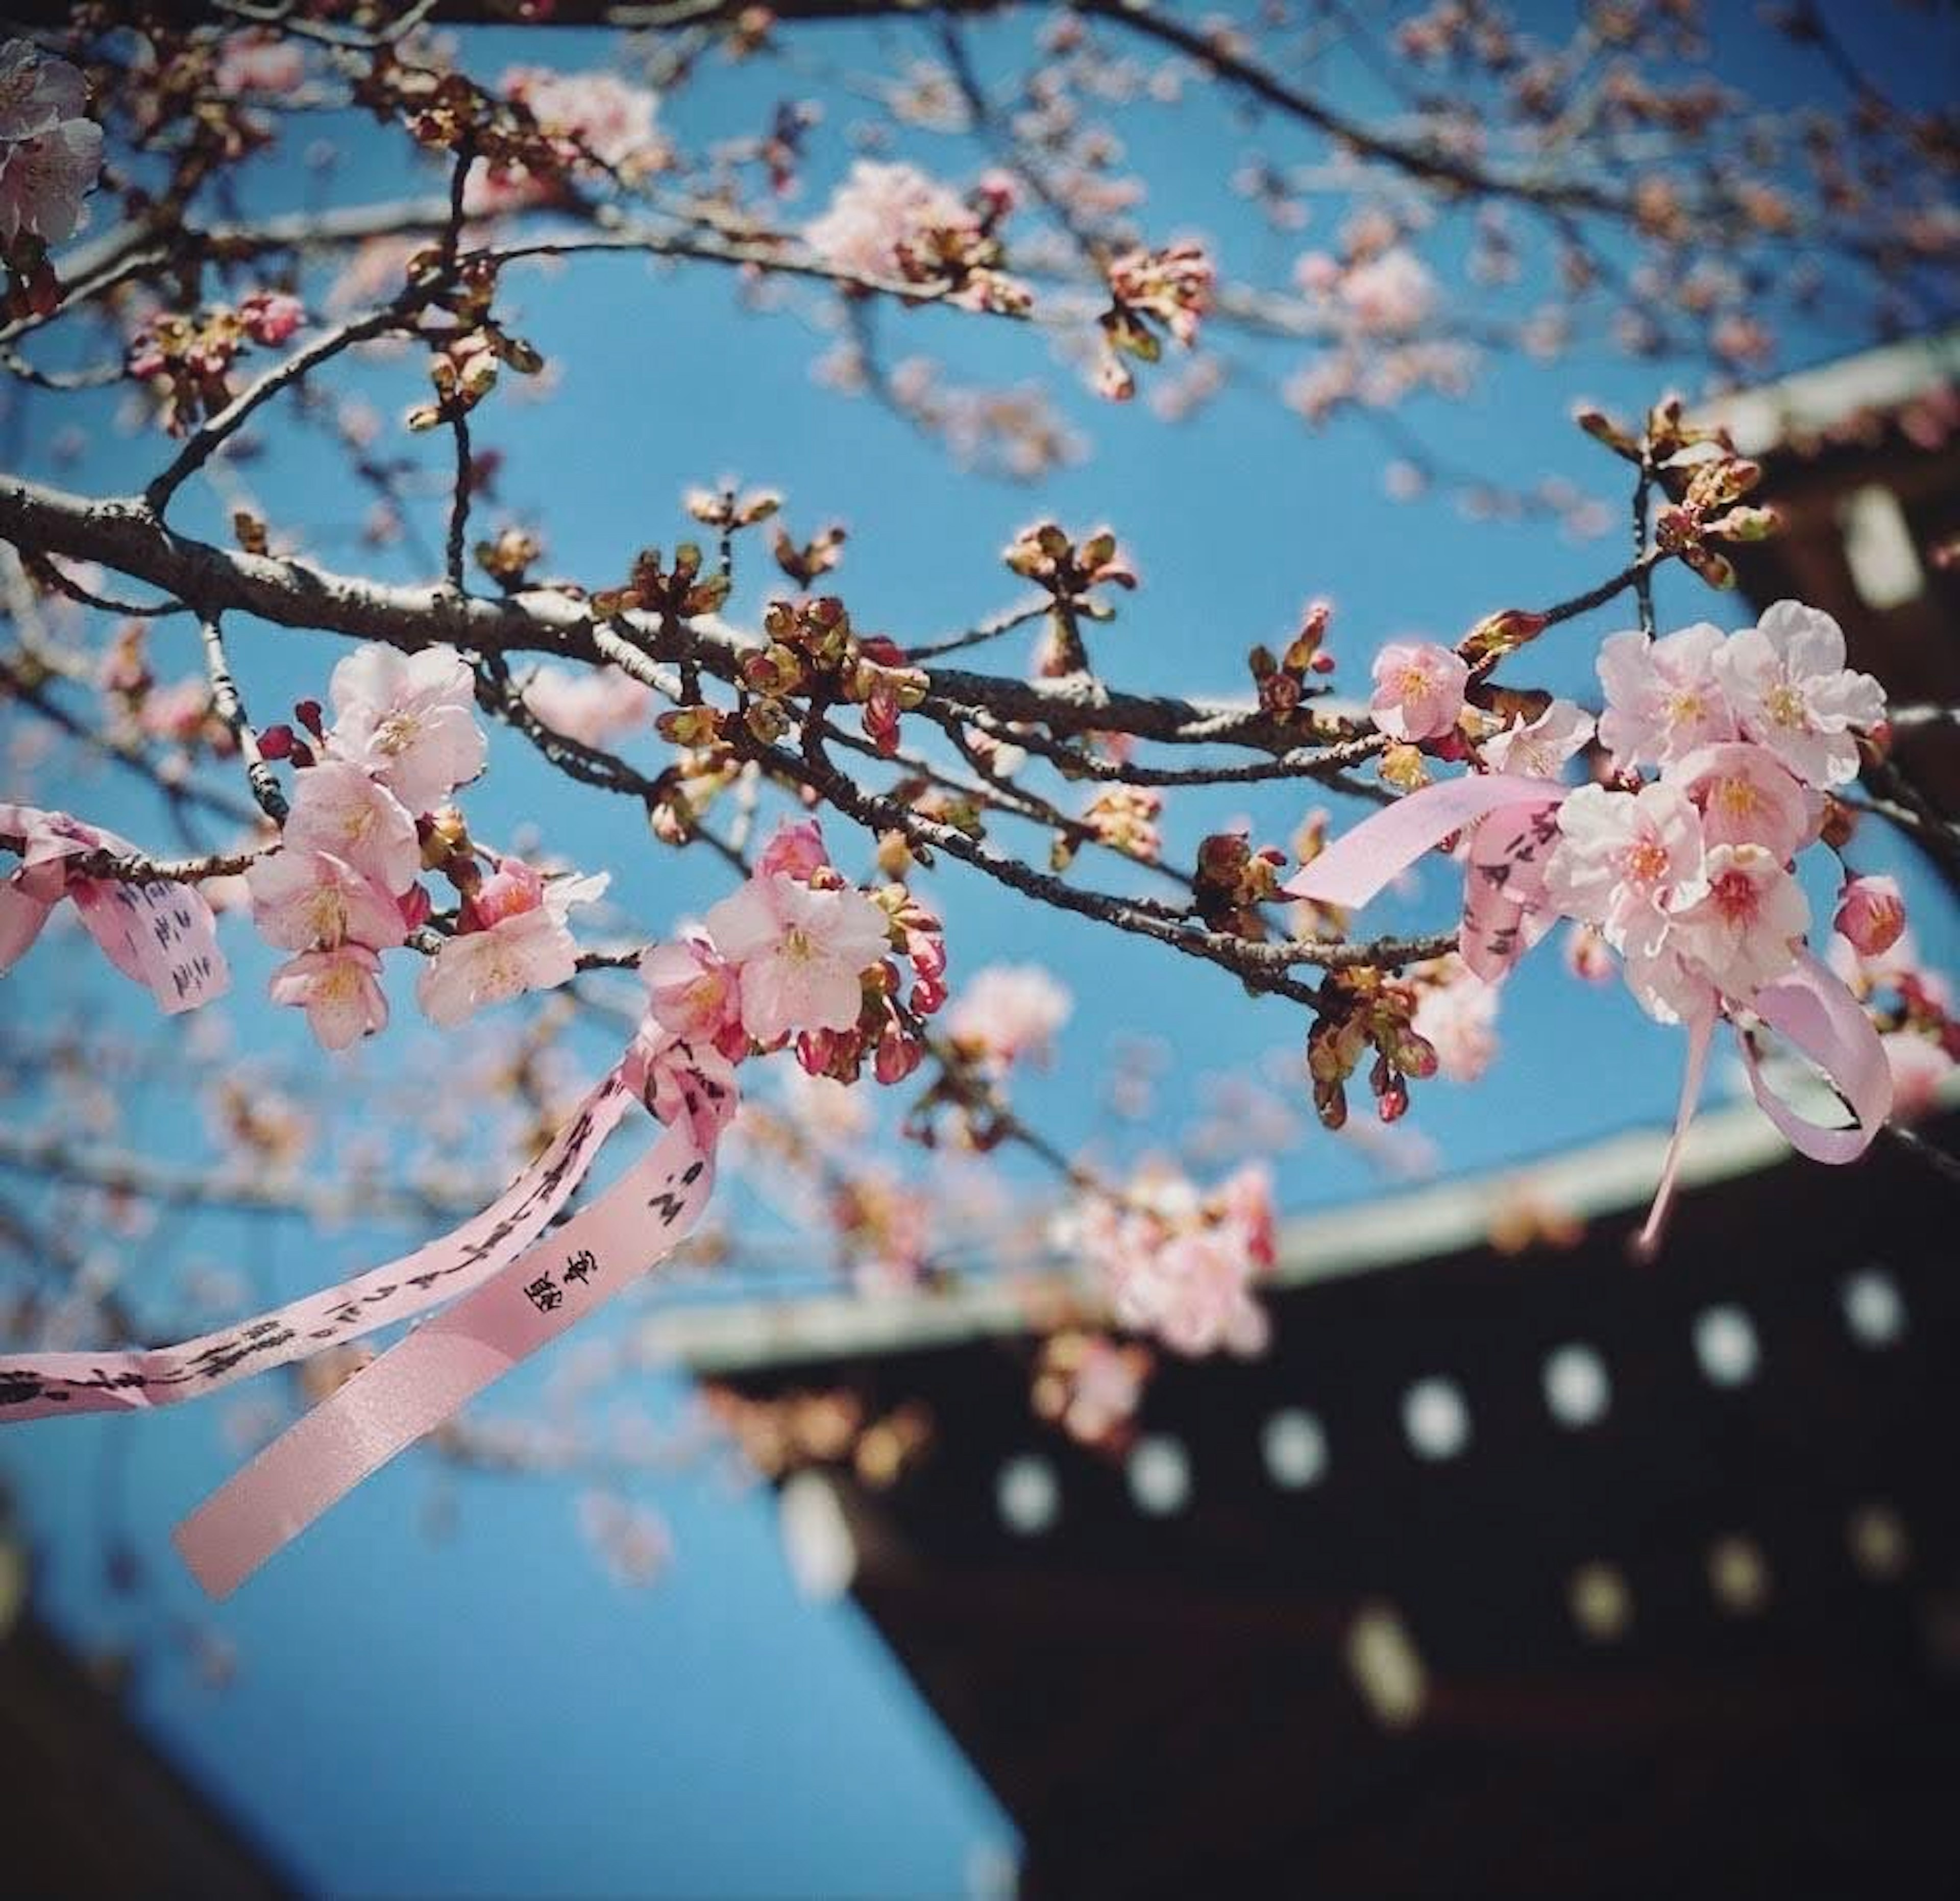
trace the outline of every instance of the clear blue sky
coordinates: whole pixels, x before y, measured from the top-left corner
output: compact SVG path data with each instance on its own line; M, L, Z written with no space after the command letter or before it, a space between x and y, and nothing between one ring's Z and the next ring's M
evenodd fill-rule
M175 1571L167 1530L236 1463L216 1406L0 1434L0 1470L22 1501L46 1563L42 1602L79 1641L145 1641L177 1614L208 1622L237 1646L238 1680L214 1695L166 1644L137 1691L144 1720L311 1885L360 1893L953 1894L1012 1833L854 1610L807 1604L787 1580L767 1503L695 1473L648 1484L679 1547L671 1576L644 1595L616 1587L581 1544L567 1489L521 1481L463 1481L457 1534L438 1545L420 1533L433 1470L412 1455L378 1478L215 1613ZM1315 435L1247 377L1192 427L1083 396L1031 333L927 312L879 314L889 355L937 355L965 381L1046 377L1096 452L1033 490L958 476L899 420L815 388L807 330L738 315L730 278L615 259L522 282L523 327L564 372L558 396L541 406L494 396L479 416L478 441L505 451L508 502L544 521L550 572L616 582L638 546L681 537L680 492L727 472L784 489L794 527L843 518L854 532L838 581L860 624L912 641L953 630L1017 596L998 551L1030 519L1115 524L1144 578L1096 651L1125 684L1239 692L1247 646L1284 636L1308 597L1335 600L1335 648L1351 689L1382 640L1415 631L1451 637L1491 607L1548 601L1590 584L1624 559L1621 539L1573 545L1545 527L1494 527L1381 498L1379 441L1351 421ZM936 883L959 972L1036 954L1052 963L1077 998L1058 1070L1026 1091L1028 1110L1066 1143L1096 1126L1093 1083L1119 1035L1146 1031L1172 1052L1159 1138L1185 1121L1207 1077L1245 1069L1302 1035L1296 1013L1161 951L1031 907L968 875ZM1479 1088L1419 1090L1416 1121L1452 1168L1475 1169L1669 1113L1679 1037L1647 1022L1622 992L1574 985L1548 949L1515 977L1505 1000L1503 1056ZM1588 352L1551 367L1494 360L1466 401L1421 400L1408 412L1440 454L1517 483L1561 473L1621 505L1618 468L1567 420L1577 396L1632 411L1689 371ZM469 808L489 836L535 820L551 843L616 873L615 896L652 934L720 891L713 862L651 847L631 804L568 792L507 735ZM1312 146L1278 126L1252 136L1203 97L1125 126L1155 236L1208 230L1230 265L1271 244L1221 183L1243 151L1305 160ZM239 1262L269 1294L323 1284L414 1238L357 1221L323 1238L209 1216L166 1225L129 1282L135 1298L191 1258ZM277 430L248 478L280 523L348 522L367 505L310 438ZM245 623L232 636L247 696L262 710L321 689L336 643ZM139 1024L135 1000L46 946L8 983L6 1010L24 1022L86 1005ZM29 412L24 470L101 493L138 486L158 452L102 430L78 468L51 463L52 406ZM671 113L692 144L742 125L792 81L759 66L709 72ZM240 1040L256 1052L310 1061L303 1026L257 1002L272 959L232 928ZM1279 1161L1288 1208L1365 1194L1372 1178L1348 1147L1316 1135ZM168 843L145 798L96 772L39 791L148 842ZM1296 788L1192 804L1172 833L1182 848L1231 813L1283 841L1303 812ZM156 1576L133 1608L104 1588L98 1538L108 1489ZM603 39L496 33L469 54L479 75L518 57L581 66L608 56ZM1612 613L1548 637L1526 673L1589 699L1590 655ZM402 145L368 127L342 173L339 196L383 196L402 188ZM376 1081L427 1072L429 1051L401 985L395 1030L357 1060ZM1907 877L1924 947L1947 961L1955 924L1886 840L1860 856ZM841 67L928 48L921 32L900 25L814 42ZM799 215L816 209L846 158L850 104L832 101ZM1780 49L1749 80L1769 97L1830 96L1828 75ZM1662 624L1747 614L1670 572L1659 587ZM149 1100L131 1134L188 1157L202 1139L178 1104ZM978 169L966 142L916 135L907 147L950 178ZM1383 925L1447 918L1447 880L1434 874ZM1916 85L1904 27L1860 49L1882 74ZM261 166L252 195L269 205L299 200L297 167ZM194 633L173 622L157 635L167 674L195 667ZM406 371L361 372L392 418L413 393ZM1837 354L1840 338L1790 334L1791 365ZM1336 68L1351 111L1380 103L1365 74ZM535 1396L541 1371L492 1396L492 1411ZM221 539L223 513L205 498L184 524ZM1285 371L1293 356L1234 349L1261 375ZM436 466L446 439L395 438ZM861 865L862 843L832 822L841 858ZM348 567L360 551L323 540L319 557Z

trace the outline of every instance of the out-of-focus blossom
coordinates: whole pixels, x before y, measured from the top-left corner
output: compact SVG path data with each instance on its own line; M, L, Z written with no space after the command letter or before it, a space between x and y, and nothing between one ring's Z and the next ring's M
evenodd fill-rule
M1045 1064L1052 1056L1053 1039L1072 1012L1070 994L1039 965L985 966L966 981L946 1022L953 1039L979 1056L1007 1066L1025 1059Z

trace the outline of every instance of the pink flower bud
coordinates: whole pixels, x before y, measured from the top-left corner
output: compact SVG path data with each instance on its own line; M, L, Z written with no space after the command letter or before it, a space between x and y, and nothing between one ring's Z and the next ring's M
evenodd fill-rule
M544 902L544 880L534 868L514 858L504 858L491 877L483 880L471 899L469 907L476 928L488 929L502 921L539 909Z
M1853 877L1846 883L1834 922L1836 929L1862 957L1878 957L1892 948L1902 934L1907 921L1904 903L1895 880L1885 875Z
M247 297L239 307L239 317L248 333L256 342L274 347L287 341L304 321L304 310L298 298L287 294L260 292Z
M807 882L818 871L828 866L829 862L818 823L812 820L782 825L765 847L756 869L756 877L765 878L779 873Z

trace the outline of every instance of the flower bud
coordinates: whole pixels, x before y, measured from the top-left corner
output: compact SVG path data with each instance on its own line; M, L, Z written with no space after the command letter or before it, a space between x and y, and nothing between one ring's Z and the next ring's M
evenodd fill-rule
M1869 876L1851 878L1845 884L1834 921L1835 928L1862 957L1878 957L1892 948L1902 935L1906 921L1904 906L1895 881L1888 876Z

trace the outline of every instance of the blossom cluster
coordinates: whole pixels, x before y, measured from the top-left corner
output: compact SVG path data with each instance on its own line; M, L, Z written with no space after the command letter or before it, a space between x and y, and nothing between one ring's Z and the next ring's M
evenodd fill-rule
M860 160L837 188L826 210L804 228L804 240L817 256L845 277L872 284L908 283L966 308L1020 314L1029 307L1029 292L1002 269L1003 254L996 231L1016 203L1016 187L1005 174L988 174L967 199L910 164Z
M1198 1357L1222 1349L1248 1358L1265 1351L1270 1324L1252 1290L1254 1281L1271 1269L1276 1256L1271 1180L1264 1167L1249 1164L1206 1194L1175 1169L1149 1168L1140 1172L1118 1197L1099 1193L1087 1195L1056 1225L1057 1244L1086 1260L1096 1275L1117 1323L1128 1330L1155 1336L1176 1352Z
M164 426L172 435L185 435L201 416L222 409L234 393L228 377L232 365L250 343L272 348L286 342L306 320L300 300L284 291L259 291L245 298L236 306L220 304L190 315L161 312L149 317L131 339L126 361L129 377L150 387L162 410Z
M1809 922L1809 904L1790 868L1798 851L1821 835L1826 794L1859 771L1858 737L1882 726L1885 700L1877 680L1846 667L1843 632L1827 614L1788 600L1768 608L1758 625L1726 638L1713 626L1694 626L1650 643L1637 632L1613 635L1603 645L1597 667L1607 701L1598 729L1620 782L1579 788L1558 807L1557 841L1544 865L1543 899L1548 909L1597 928L1622 960L1629 985L1646 1010L1662 1021L1699 1020L1728 1001L1742 1002L1792 967ZM1637 778L1643 767L1659 769L1653 781Z
M945 1003L945 947L938 922L901 886L887 886L874 897L851 887L830 862L818 826L809 822L783 827L765 850L749 881L708 912L700 930L650 951L641 963L654 1021L674 1039L732 1062L754 1046L766 1051L794 1042L797 1060L810 1075L854 1081L868 1058L880 1081L895 1083L916 1070L925 1052L921 1021ZM906 996L899 957L910 965L912 988Z
M380 984L380 952L399 947L431 915L431 900L418 880L426 864L444 865L461 823L457 814L430 816L449 793L482 771L487 744L473 718L471 674L459 656L441 648L406 656L384 647L366 646L338 664L329 685L336 723L329 731L311 702L299 709L315 746L279 728L265 736L272 756L291 757L299 767L279 850L256 862L246 875L254 922L268 942L294 954L270 982L274 1001L304 1009L317 1040L339 1050L386 1026L389 1008ZM476 1008L541 982L569 977L573 953L561 912L545 909L543 880L516 861L502 861L491 878L472 880L452 936L424 974L418 1001L436 1022L460 1023ZM532 909L556 931L520 921Z

